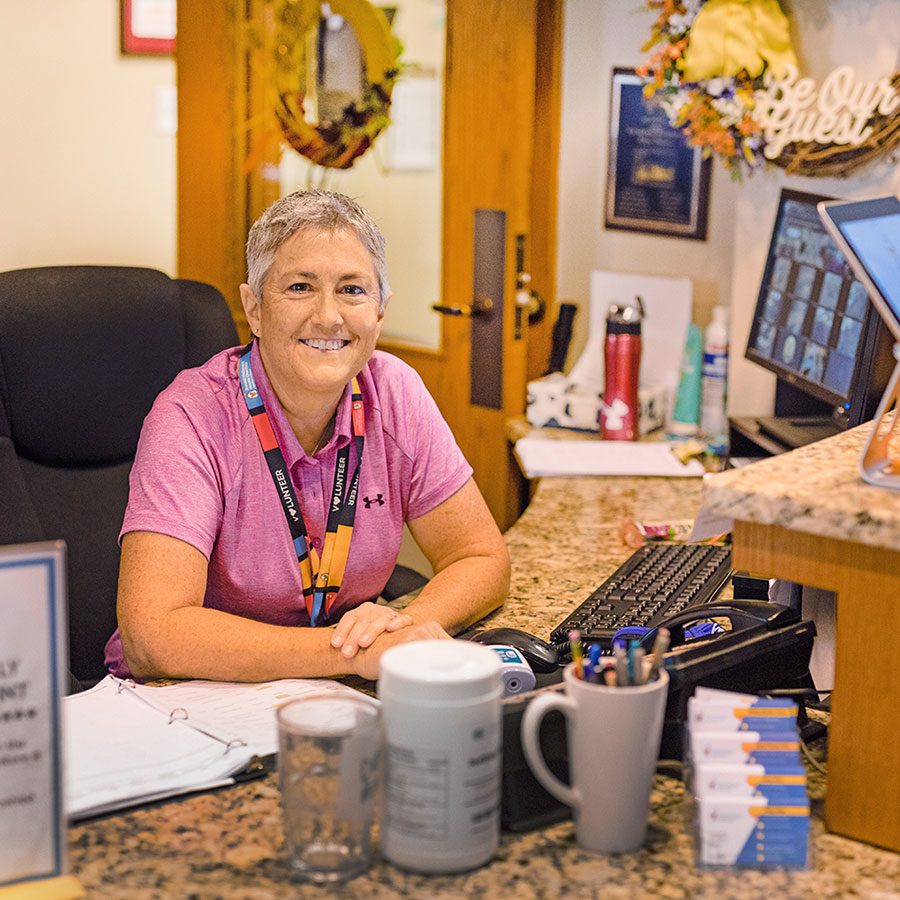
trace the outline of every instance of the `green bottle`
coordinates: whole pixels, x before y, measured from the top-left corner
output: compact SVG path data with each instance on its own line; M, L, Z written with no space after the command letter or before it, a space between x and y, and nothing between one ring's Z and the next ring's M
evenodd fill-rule
M700 417L703 349L700 329L695 324L689 324L682 360L680 376L675 403L669 428L671 434L679 436L690 436L698 434Z

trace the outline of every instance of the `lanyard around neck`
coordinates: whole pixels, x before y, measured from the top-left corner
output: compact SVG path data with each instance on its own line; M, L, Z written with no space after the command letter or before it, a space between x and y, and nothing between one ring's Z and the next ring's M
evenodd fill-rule
M251 364L252 341L242 352L238 366L241 389L287 521L300 570L304 600L313 628L328 617L338 594L347 563L354 524L360 468L364 443L364 407L357 377L352 379L352 432L357 451L357 463L352 477L348 480L350 450L349 444L338 450L331 500L329 507L324 544L320 558L311 544L290 474L253 376Z

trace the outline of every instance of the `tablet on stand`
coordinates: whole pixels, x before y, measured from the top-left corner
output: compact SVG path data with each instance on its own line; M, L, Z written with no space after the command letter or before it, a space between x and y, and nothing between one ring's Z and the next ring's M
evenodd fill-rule
M818 204L818 210L824 224L846 256L855 274L868 290L871 301L881 315L895 342L893 353L896 364L886 390L877 410L872 431L864 446L860 461L861 476L868 484L900 490L900 458L892 459L890 451L891 438L900 418L900 201L895 195L858 201L826 201Z

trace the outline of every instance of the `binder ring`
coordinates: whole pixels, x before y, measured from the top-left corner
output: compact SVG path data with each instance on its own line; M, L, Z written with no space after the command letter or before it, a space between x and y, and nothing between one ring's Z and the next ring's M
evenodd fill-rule
M134 689L136 685L133 679L129 678L127 679L117 680L117 684L116 693L118 694L127 688L130 689Z
M179 707L172 710L169 715L168 722L171 725L174 721L179 720L186 721L189 717L187 710L181 707Z
M239 747L246 747L247 745L246 741L236 738L228 741L226 745L224 753L227 755L228 752Z

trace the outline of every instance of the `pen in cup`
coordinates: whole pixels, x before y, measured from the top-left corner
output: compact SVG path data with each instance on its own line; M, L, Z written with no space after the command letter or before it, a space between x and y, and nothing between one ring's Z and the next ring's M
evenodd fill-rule
M628 678L626 652L624 647L621 643L617 643L614 649L615 665L616 683L619 687L629 684Z
M601 647L597 644L592 644L588 647L587 658L587 662L584 673L585 679L595 683L600 682L600 667Z
M663 658L669 647L671 638L669 630L665 626L658 629L653 648L649 675L647 680L655 680L663 664Z
M630 639L627 654L627 685L633 685L637 684L636 663L636 652L639 647L639 642L635 639Z
M634 648L632 653L633 659L633 685L642 685L646 683L644 672L644 663L645 651L639 645Z

